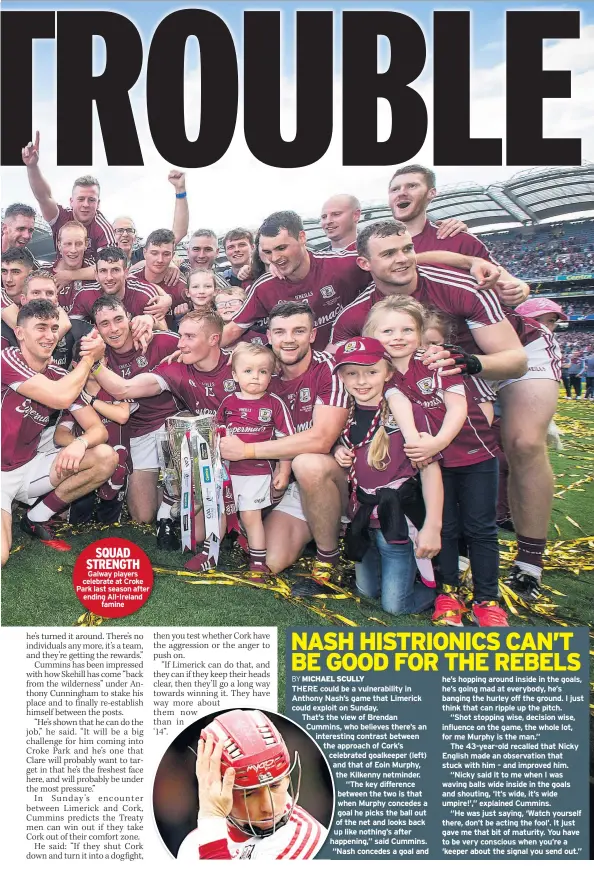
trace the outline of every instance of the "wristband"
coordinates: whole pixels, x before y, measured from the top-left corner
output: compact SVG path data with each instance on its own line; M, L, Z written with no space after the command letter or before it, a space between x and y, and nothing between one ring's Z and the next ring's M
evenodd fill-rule
M176 199L181 199L186 197L187 195L187 191L183 191L185 192L177 193L176 194Z
M244 459L255 459L256 457L255 448L255 444L251 443L245 443L244 446Z
M88 440L85 438L81 436L82 437L78 437L75 441L82 441L85 446L85 450L88 449Z
M90 400L89 403L89 405L94 406L95 401L97 400L97 396L95 395L93 395Z
M91 369L91 373L95 376L102 367L103 367L101 362L97 360L93 365Z

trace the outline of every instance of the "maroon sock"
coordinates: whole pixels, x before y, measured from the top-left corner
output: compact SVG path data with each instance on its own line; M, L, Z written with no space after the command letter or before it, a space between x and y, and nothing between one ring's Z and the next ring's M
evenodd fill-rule
M56 514L67 508L69 504L60 499L57 495L55 491L51 491L46 495L28 511L28 516L31 521L44 522L48 521Z
M324 550L318 546L317 551L317 556L318 561L322 562L326 562L333 565L337 564L339 559L339 549L337 548L330 550Z
M266 562L266 549L260 550L249 547L249 563L250 567L261 567L265 566Z
M546 544L546 538L540 539L527 537L517 534L518 548L516 562L521 562L542 569L543 565L543 555Z

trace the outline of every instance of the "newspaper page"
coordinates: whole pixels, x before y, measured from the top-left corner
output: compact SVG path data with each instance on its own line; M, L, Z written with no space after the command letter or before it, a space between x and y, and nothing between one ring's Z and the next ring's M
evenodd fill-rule
M413 874L425 859L460 877L567 873L585 880L591 851L591 715L594 542L594 116L592 112L593 11L591 4L286 2L185 3L8 0L2 3L2 514L3 828L8 871L25 880L146 881L205 860L313 860L314 880L321 880L329 862L383 863Z

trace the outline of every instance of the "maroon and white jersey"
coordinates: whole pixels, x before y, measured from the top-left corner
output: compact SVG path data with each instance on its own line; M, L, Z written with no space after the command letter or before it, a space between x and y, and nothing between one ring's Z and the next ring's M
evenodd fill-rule
M125 281L124 295L122 301L125 308L133 317L143 314L146 307L158 297L158 291L153 285L141 282L130 276ZM70 317L92 321L91 311L94 303L104 293L99 283L88 283L82 287L73 300L70 311Z
M66 313L70 314L75 297L80 292L82 288L91 284L90 280L77 279L70 282L58 290L58 296L59 306L63 308ZM95 267L95 262L91 259L84 256L82 267ZM59 256L52 265L50 269L53 274L55 274L61 259Z
M470 390L465 385L460 375L442 376L440 372L423 365L424 351L418 351L410 361L407 371L403 374L396 370L392 378L385 385L385 396L389 399L392 390L399 390L412 403L425 409L431 428L432 435L437 435L441 429L446 413L444 398L446 392L452 392L465 397L467 403L468 415L459 433L449 445L441 451L443 467L455 467L468 465L484 461L496 456L497 450L497 443L492 429Z
M254 282L249 290L247 299L233 321L242 328L249 328L258 320L267 319L272 308L280 303L289 302L307 303L314 313L317 335L314 345L316 350L324 350L329 341L332 324L343 308L354 300L358 292L370 282L370 274L357 266L355 254L309 253L310 269L306 277L296 283L286 279L279 280L267 272Z
M169 329L175 330L175 320L174 311L176 307L182 304L188 304L187 293L187 288L182 278L175 283L169 286L163 282L152 284L146 279L145 268L137 270L132 270L128 278L132 277L135 279L148 285L156 285L172 297L172 305L166 315L167 324Z
M430 251L445 251L472 256L479 257L496 264L498 263L491 253L480 239L469 232L465 232L441 239L437 238L438 229L428 218L423 229L419 234L412 237L415 252L419 254Z
M96 413L107 431L108 435L107 444L119 453L123 448L128 456L130 438L129 419L127 423L121 424L102 415L97 410ZM57 423L62 425L69 429L76 438L85 432L77 423L66 414L62 413ZM100 389L96 395L96 399L107 403L120 404L107 391ZM131 416L138 407L138 403L133 400L120 400L130 404L130 408ZM129 472L131 472L131 460L130 462ZM123 462L129 458L127 456Z
M16 302L13 302L11 298L7 295L4 289L2 287L1 292L1 309L12 306Z
M262 346L269 346L267 335L265 330L248 329L248 330L244 332L238 340L228 347L222 348L222 352L229 356L240 342L255 343L259 344Z
M258 399L241 399L241 393L232 393L225 398L219 407L216 418L217 426L225 429L226 435L236 435L245 443L267 442L273 439L294 434L294 427L288 407L279 396L267 392ZM274 475L274 461L253 459L229 463L229 475L255 476L260 475Z
M375 284L371 283L352 303L344 308L335 321L332 327L330 342L335 345L361 335L369 312L375 303L384 299L383 295L376 289Z
M214 369L207 372L196 369L194 365L186 365L182 363L165 364L155 367L152 372L160 383L162 390L168 390L193 413L200 416L210 415L215 416L224 398L237 390L237 386L232 376L232 370L228 362L228 356L221 352L218 362Z
M95 218L86 228L89 241L89 246L85 253L86 258L96 259L98 250L110 245L115 245L115 234L111 225L103 214L99 211L97 211ZM58 244L58 233L62 226L70 221L75 220L72 208L58 205L58 215L50 224L56 249Z
M126 379L132 378L139 374L149 372L159 364L161 360L175 352L179 342L178 336L170 332L155 332L152 340L148 346L146 354L134 349L123 353L106 346L107 366L115 373ZM145 435L161 427L167 418L176 413L179 409L171 393L165 390L158 395L138 399L138 407L130 417L128 424L130 437L134 438Z
M312 860L325 842L328 832L317 820L301 807L296 805L287 823L269 836L264 838L246 835L222 819L199 821L199 828L194 830L184 839L177 855L178 860L192 862L199 859L270 860Z
M329 354L313 351L309 368L301 375L293 379L285 380L279 375L273 375L269 391L279 395L288 407L297 433L312 427L314 407L318 404L343 408L348 407L348 395L338 374L332 371L334 363Z
M19 348L10 347L2 350L1 356L2 374L2 414L1 427L2 449L2 471L14 470L26 464L35 456L42 431L48 426L50 418L56 409L26 398L18 392L21 384L41 373L51 381L57 381L67 375L66 371L50 363L43 372L38 372L28 366ZM84 405L78 398L68 409L73 412Z

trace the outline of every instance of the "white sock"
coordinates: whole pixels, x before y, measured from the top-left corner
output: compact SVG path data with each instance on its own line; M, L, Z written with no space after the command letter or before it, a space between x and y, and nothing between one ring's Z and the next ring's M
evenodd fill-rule
M518 566L520 570L536 578L540 582L541 577L543 569L530 563L525 563L517 560L513 563Z
M159 508L157 515L157 521L164 519L170 519L171 517L172 504L162 502Z
M48 522L56 513L48 507L43 501L40 501L27 513L29 520L35 522Z

